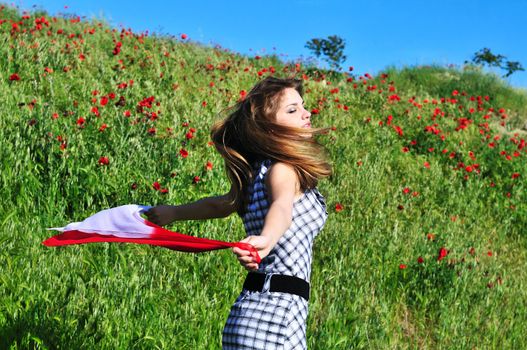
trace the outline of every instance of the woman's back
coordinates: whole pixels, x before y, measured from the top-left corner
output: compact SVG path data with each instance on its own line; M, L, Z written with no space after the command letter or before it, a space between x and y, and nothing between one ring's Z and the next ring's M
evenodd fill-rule
M299 295L268 291L268 282L263 292L243 290L232 307L223 332L223 349L306 349L306 322L308 311L308 301ZM313 241L324 225L327 217L325 200L316 188L306 191L293 205L293 215L291 225L271 251L259 264L258 272L265 273L269 276L275 274L294 276L309 281L311 266ZM272 163L269 159L254 164L255 175L248 189L249 201L245 212L242 217L247 235L259 235L262 230L269 207L268 195L265 183L265 176Z
M258 271L268 273L276 273L294 276L309 281L311 270L312 246L315 238L323 227L327 218L326 204L323 197L316 188L306 191L293 205L293 216L291 225L268 255L261 261ZM269 208L268 195L265 184L265 176L272 163L269 159L255 163L256 176L248 189L249 195L249 201L247 209L242 218L247 235L259 235L263 227L265 217Z

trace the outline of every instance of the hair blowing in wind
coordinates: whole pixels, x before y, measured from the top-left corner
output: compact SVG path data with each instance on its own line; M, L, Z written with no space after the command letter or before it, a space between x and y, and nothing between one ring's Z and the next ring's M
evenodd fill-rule
M239 213L243 212L246 201L245 189L253 176L251 165L255 160L268 159L285 163L293 167L299 179L301 191L316 187L319 179L331 175L331 167L327 160L325 148L315 140L314 135L326 132L325 128L308 129L304 128L296 128L280 125L276 121L276 114L285 88L294 88L302 97L303 93L302 81L298 79L267 77L256 84L244 98L226 111L234 110L224 119L218 122L212 127L211 136L216 148L224 159L228 176L234 190L234 196L233 200Z

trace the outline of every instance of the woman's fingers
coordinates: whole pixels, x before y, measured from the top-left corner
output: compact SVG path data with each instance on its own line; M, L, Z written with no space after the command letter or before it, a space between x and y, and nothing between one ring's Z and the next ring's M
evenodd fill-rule
M247 270L251 271L259 269L258 268L258 264L254 263L252 263L244 266Z
M246 250L241 249L237 247L233 247L233 252L239 257L243 256L247 256L250 255L250 252Z

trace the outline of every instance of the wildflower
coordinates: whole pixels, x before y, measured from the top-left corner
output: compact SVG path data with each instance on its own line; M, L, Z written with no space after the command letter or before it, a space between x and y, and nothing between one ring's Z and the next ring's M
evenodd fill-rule
M160 190L161 186L159 183L159 181L158 183L157 181L152 184L152 185L155 190Z
M343 209L343 207L341 203L336 203L335 206L335 211L337 212L341 212Z
M109 165L109 158L105 156L103 156L99 158L98 163L100 165Z
M448 254L448 250L443 247L441 247L439 251L439 255L438 256L437 261L440 261L445 258Z
M9 76L9 78L10 81L19 81L20 79L20 78L19 74L15 73Z
M184 149L181 149L179 152L179 153L183 158L187 158L188 156L188 151Z

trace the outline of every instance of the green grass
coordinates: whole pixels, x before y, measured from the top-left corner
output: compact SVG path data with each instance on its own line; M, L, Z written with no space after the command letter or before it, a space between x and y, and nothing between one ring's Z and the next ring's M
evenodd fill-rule
M220 349L222 327L246 274L229 250L195 255L133 244L99 244L46 248L40 243L54 233L44 230L80 220L105 208L126 204L178 204L225 192L229 187L220 156L208 144L210 126L223 112L273 68L276 76L294 76L304 79L306 105L321 112L312 116L314 126L335 126L319 140L327 146L334 169L332 177L319 183L331 216L315 243L308 334L309 349L391 348L404 349L525 349L527 259L526 252L527 206L525 133L520 128L525 118L525 94L484 73L432 68L387 69L388 76L347 80L347 76L280 62L275 56L251 58L173 38L119 32L100 22L77 22L36 13L25 19L9 7L0 11L0 94L4 97L0 107L0 207L0 348L18 349L208 349ZM234 242L245 237L240 218L233 216L223 220L181 222L169 228L177 231ZM153 107L138 109L139 102L154 95ZM44 16L50 23L35 30L35 18ZM156 180L169 192L163 195L151 187ZM441 246L449 250L445 259L437 260ZM122 42L121 53L113 55L115 41ZM23 22L13 34L11 19ZM110 158L107 166L97 164L101 156ZM102 107L101 97L116 94ZM182 147L190 153L186 159L178 155ZM192 139L184 137L191 127L196 130ZM76 125L79 117L86 119L82 127ZM480 106L471 96L483 98ZM15 72L21 80L9 80ZM209 160L214 169L204 169ZM115 104L122 95L125 103ZM337 213L336 202L344 207Z

